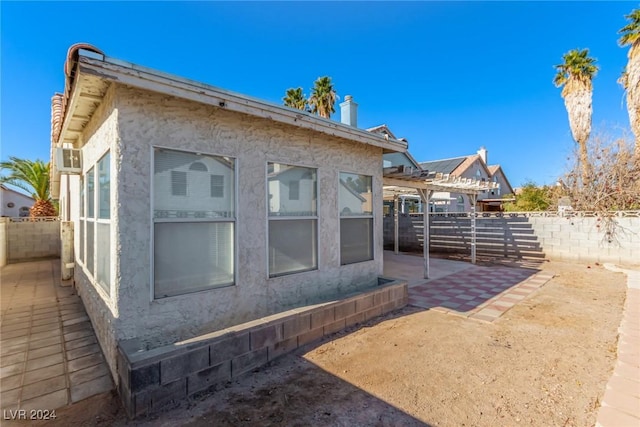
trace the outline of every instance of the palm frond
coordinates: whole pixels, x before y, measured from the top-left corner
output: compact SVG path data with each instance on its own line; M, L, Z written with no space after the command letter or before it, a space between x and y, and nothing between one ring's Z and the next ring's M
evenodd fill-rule
M620 46L624 46L631 45L640 40L640 9L634 9L631 13L625 16L626 19L631 21L617 32L622 35L618 41Z
M10 157L8 161L4 161L0 162L0 170L7 170L10 174L0 177L0 182L4 183L8 183L32 193L35 200L50 200L49 185L50 180L49 171L50 164L39 160L32 161L15 157Z

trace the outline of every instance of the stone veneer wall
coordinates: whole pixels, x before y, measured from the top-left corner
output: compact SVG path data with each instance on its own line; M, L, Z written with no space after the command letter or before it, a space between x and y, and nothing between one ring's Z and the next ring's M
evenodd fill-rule
M140 340L123 341L118 349L118 389L128 415L133 417L157 411L168 403L183 400L196 394L210 390L217 384L231 380L249 372L280 356L348 327L406 306L408 299L407 283L381 278L382 286L377 289L341 300L295 309L171 345L150 350L139 350Z
M500 215L479 213L476 223L476 247L478 256L505 257L539 259L543 258L592 262L611 262L623 264L640 264L640 216L634 211L627 213L621 212L614 218L618 225L616 236L609 241L604 231L603 221L594 216L577 215L572 217L546 216L539 213L517 213ZM433 214L430 218L430 252L435 253L470 253L470 220L467 214L455 214L451 215ZM419 215L400 215L399 220L399 243L401 251L422 251L423 217ZM393 249L393 217L384 217L384 236L386 249Z
M16 222L10 221L6 223L6 257L8 263L26 261L44 258L60 257L60 222L56 219L44 221L22 221Z

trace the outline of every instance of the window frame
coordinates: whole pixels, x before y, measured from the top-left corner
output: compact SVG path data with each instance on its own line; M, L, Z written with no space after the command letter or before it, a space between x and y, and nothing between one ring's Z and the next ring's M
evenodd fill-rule
M111 287L113 279L112 269L113 261L111 252L113 240L112 226L113 192L112 165L111 150L107 149L97 159L86 172L80 176L80 206L79 219L81 230L81 239L79 238L81 248L80 255L76 259L82 267L85 274L99 294L106 300L111 299ZM101 245L97 244L98 226L109 225L108 241L109 241L108 283L102 283L98 277L98 255ZM101 204L100 197L100 164L108 155L109 157L106 169L109 179L109 188L108 192L109 208L108 212L109 218L100 218L100 211ZM90 264L86 261L89 248L89 227L92 231L92 259ZM92 182L92 197L89 197L89 182ZM91 216L89 209L90 204L93 212Z
M320 201L318 195L319 193L318 188L320 184L319 174L320 168L316 165L309 165L297 163L296 164L274 160L267 159L265 166L265 192L266 240L266 272L267 280L275 279L288 276L316 271L320 269L319 215L320 209ZM304 220L315 221L315 246L314 250L315 260L315 267L282 273L270 274L270 241L269 237L271 221L294 221L296 220ZM269 164L279 164L298 168L313 169L315 172L315 189L312 196L315 198L315 215L310 216L278 215L270 216L269 197ZM300 195L298 186L298 196ZM289 195L289 190L286 194Z
M343 170L339 170L337 178L337 211L339 223L338 243L339 261L341 267L367 262L375 261L376 257L375 250L376 246L375 225L375 208L377 201L374 190L374 176L363 173ZM342 246L341 242L342 234L342 219L371 219L371 258L364 260L346 263L343 263L342 256ZM371 214L342 215L342 210L340 206L340 189L342 177L342 174L348 174L362 176L366 176L371 178Z
M149 276L150 280L149 293L149 302L156 302L172 298L187 297L191 295L236 286L238 282L238 261L239 253L237 245L238 239L238 197L239 191L238 182L239 159L235 156L219 153L214 153L198 150L187 150L159 145L150 145L150 160L149 170L150 184L149 220L150 224L150 245L149 249L150 269ZM212 223L210 222L233 223L232 237L233 241L233 281L230 283L187 292L178 293L159 298L155 298L155 224L160 223ZM160 150L180 153L233 159L234 164L233 175L233 216L216 218L197 217L191 218L186 217L172 218L155 218L154 212L155 202L155 153ZM187 195L174 197L188 197L188 173L187 175ZM193 171L189 172L199 172L204 173L204 171Z

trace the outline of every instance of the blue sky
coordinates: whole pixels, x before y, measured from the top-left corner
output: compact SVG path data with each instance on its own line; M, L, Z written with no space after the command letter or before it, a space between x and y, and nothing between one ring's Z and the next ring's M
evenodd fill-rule
M490 164L500 163L514 188L531 179L539 184L552 183L564 172L568 156L574 147L560 90L553 86L554 65L561 63L563 53L574 48L588 48L601 69L594 80L593 128L616 134L629 127L622 90L616 81L627 60L627 49L617 46L618 30L626 24L624 16L639 5L635 2L198 2L1 2L1 159L14 156L49 160L50 138L50 97L64 88L63 65L68 46L77 42L90 42L104 51L106 55L280 104L286 88L302 86L307 95L318 76L330 75L341 100L349 93L359 105L358 126L364 128L386 123L397 136L408 138L411 155L422 161L472 154L481 146L488 148ZM333 119L339 121L338 104Z

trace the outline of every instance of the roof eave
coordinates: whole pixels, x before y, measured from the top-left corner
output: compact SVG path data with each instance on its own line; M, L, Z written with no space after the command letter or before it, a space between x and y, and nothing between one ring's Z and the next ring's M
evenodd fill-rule
M79 129L71 127L73 112L78 104L84 102L96 102L96 99L84 99L80 96L82 92L82 76L98 78L105 82L114 82L210 105L228 110L282 123L381 148L383 153L400 152L404 153L407 149L407 143L399 140L388 140L378 135L302 111L280 106L197 82L104 56L88 55L80 50L77 72L77 83L74 88L65 116L59 142L74 140Z

